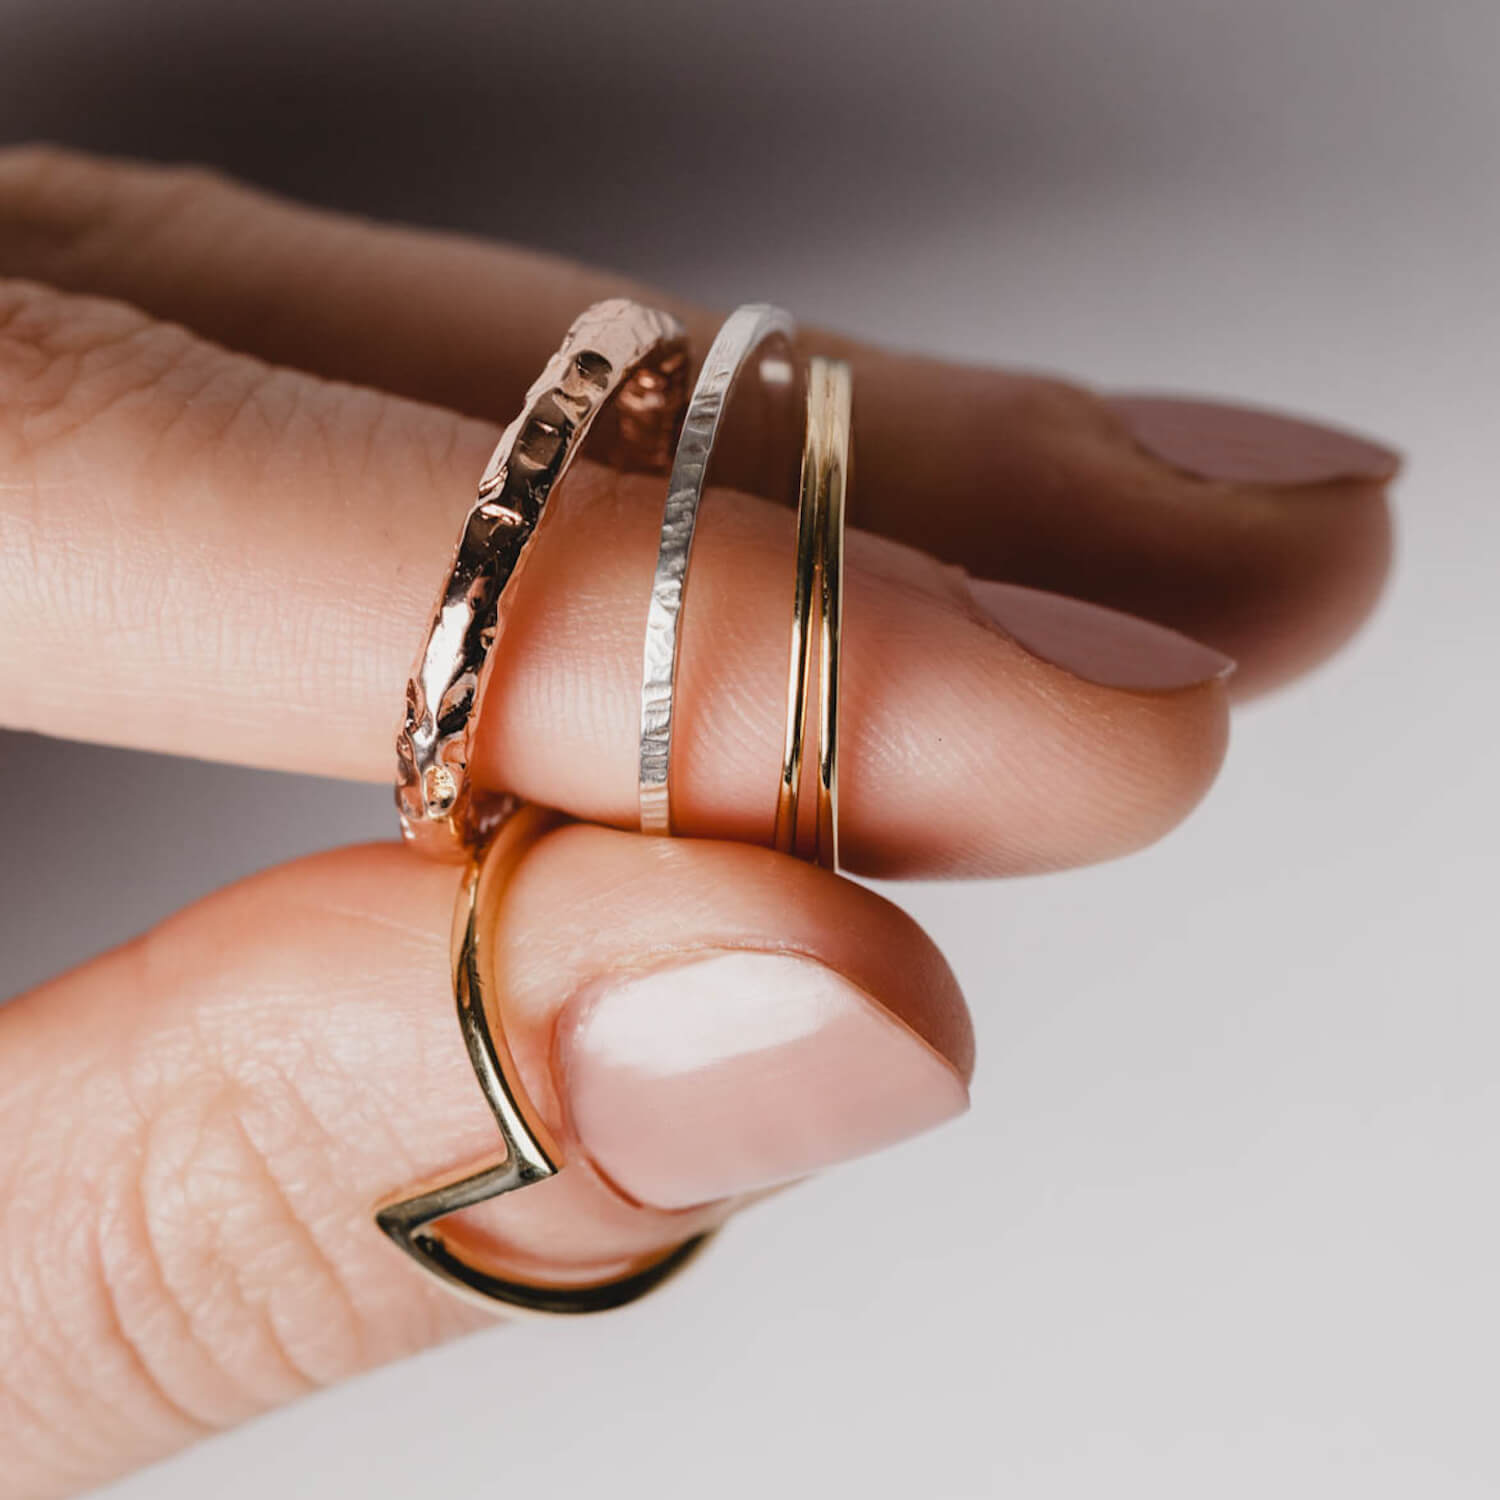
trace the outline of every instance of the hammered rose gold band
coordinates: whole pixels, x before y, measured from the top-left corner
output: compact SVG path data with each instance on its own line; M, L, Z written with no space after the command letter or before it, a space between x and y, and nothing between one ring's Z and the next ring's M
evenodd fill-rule
M490 655L503 629L507 597L546 518L547 502L607 405L615 424L614 439L604 456L618 468L665 471L685 400L688 358L685 334L674 318L623 298L594 304L577 319L531 389L517 418L505 429L480 481L423 646L407 685L405 713L397 739L396 799L405 838L428 854L455 859L483 843L514 806L512 798L475 796L468 775L472 733L479 720Z

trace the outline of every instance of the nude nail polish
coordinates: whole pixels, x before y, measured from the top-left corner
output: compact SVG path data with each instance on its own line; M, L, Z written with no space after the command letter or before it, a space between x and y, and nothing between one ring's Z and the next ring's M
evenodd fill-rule
M1201 479L1272 487L1311 485L1339 480L1387 481L1397 473L1402 459L1394 450L1351 432L1261 408L1201 400L1150 395L1116 395L1108 400L1141 449L1175 468Z
M1229 677L1235 666L1233 659L1175 630L1125 613L1058 594L1007 583L969 579L968 588L979 611L1031 655L1096 685L1135 691L1175 692Z
M772 1186L915 1135L965 1111L967 1086L952 1064L864 991L822 964L800 955L746 951L716 951L598 986L575 1000L559 1034L559 1069L573 1128L594 1163L623 1193L647 1205L675 1209Z

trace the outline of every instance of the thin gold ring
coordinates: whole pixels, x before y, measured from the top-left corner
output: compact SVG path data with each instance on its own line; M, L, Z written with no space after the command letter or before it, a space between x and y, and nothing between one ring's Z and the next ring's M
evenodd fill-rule
M838 869L838 717L841 669L845 518L852 422L852 372L846 363L814 356L808 361L807 414L798 509L795 581L790 641L785 739L773 830L773 846L782 853L797 851L798 818L815 644L819 685L817 803L813 857L826 868ZM814 599L818 605L819 629L816 642L811 628Z
M522 1087L506 1038L489 947L480 935L480 913L495 912L524 856L540 839L567 819L549 810L530 805L519 807L497 832L485 856L470 860L455 910L452 951L453 985L461 1030L479 1085L495 1118L505 1150L501 1156L465 1170L439 1177L378 1207L375 1222L394 1244L452 1289L494 1310L495 1304L533 1313L580 1314L611 1310L643 1296L687 1263L713 1233L698 1234L608 1280L589 1284L552 1286L515 1279L434 1224L447 1215L551 1178L563 1167L561 1148Z

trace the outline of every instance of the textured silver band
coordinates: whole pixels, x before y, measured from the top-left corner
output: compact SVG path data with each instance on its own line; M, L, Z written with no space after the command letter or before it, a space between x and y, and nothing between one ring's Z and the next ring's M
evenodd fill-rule
M639 803L641 832L664 835L672 833L670 773L677 672L681 649L680 628L694 540L708 469L728 404L741 374L754 365L765 378L774 358L790 380L796 327L789 313L768 304L747 304L735 310L724 322L706 356L687 409L668 484L644 641L639 744Z

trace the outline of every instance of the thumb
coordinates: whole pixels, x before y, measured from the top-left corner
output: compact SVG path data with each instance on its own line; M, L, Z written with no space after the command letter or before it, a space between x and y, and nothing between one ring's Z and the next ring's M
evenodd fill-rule
M141 939L0 1008L0 1274L17 1292L0 1303L0 1496L60 1494L87 1487L277 1404L484 1320L388 1244L371 1218L377 1202L499 1151L495 1122L474 1079L455 1018L446 947L456 875L390 846L341 851L282 867L209 898ZM557 1285L602 1279L714 1226L759 1191L938 1123L964 1109L972 1049L967 1014L944 960L910 920L867 890L761 849L568 826L545 837L523 860L498 908L478 913L519 1074L565 1162L557 1176L463 1216L507 1275Z

